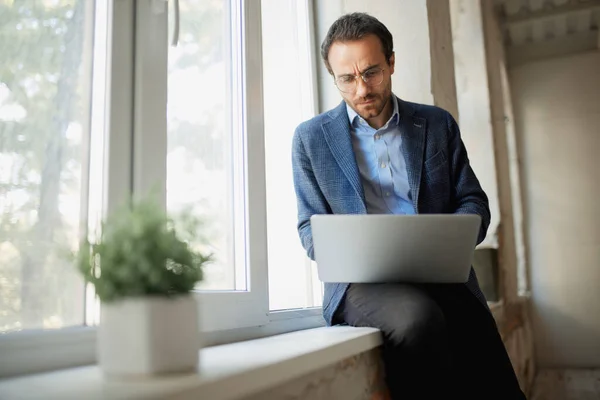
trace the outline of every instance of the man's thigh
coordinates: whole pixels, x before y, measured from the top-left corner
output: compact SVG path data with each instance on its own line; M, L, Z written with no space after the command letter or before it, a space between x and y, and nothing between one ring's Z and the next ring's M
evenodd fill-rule
M359 283L350 285L340 308L336 316L353 326L369 326L379 328L386 328L397 329L427 322L442 324L461 337L465 331L495 330L496 326L490 313L469 290L464 284L417 284L389 283L383 284Z
M381 331L383 339L383 350L382 354L386 372L386 381L393 398L420 398L427 399L442 398L443 393L452 392L453 385L452 364L445 321L441 308L425 291L413 285L405 284L351 284L340 308L340 318L351 326L365 326L377 328ZM431 380L437 383L431 386Z
M383 332L385 347L401 350L416 356L406 358L406 354L399 358L400 362L405 359L410 361L410 369L403 368L402 372L421 369L420 363L424 363L429 375L433 366L437 364L441 377L451 362L452 369L448 377L457 384L463 384L463 398L475 398L484 391L489 398L510 399L524 398L518 388L518 383L493 318L489 312L469 290L464 284L433 285L409 284L352 284L348 290L338 314L340 318L350 325L375 327ZM490 388L495 391L496 397L491 397Z
M386 339L401 341L409 345L416 341L422 341L434 337L438 340L443 340L445 333L445 320L442 310L433 298L423 289L411 284L350 284L338 314L339 318L350 325L372 327L380 329Z

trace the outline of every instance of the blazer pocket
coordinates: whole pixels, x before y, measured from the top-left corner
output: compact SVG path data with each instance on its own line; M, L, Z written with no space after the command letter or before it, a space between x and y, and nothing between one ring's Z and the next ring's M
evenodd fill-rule
M425 168L426 174L430 177L432 177L432 174L438 170L447 163L447 159L445 154L442 149L435 154L431 157L425 161Z

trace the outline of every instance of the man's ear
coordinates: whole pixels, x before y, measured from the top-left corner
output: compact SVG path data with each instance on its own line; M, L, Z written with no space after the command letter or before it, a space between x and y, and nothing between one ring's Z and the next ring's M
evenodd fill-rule
M393 52L388 61L389 68L390 74L390 75L394 73L395 61L395 53Z

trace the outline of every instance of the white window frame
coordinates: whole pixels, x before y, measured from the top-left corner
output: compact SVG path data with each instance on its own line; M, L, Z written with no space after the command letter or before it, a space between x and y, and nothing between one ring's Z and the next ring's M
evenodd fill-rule
M244 237L246 245L247 274L248 291L198 291L194 293L199 303L201 330L216 331L264 325L268 323L268 293L265 178L262 91L262 74L260 2L256 0L234 2L231 11L232 19L242 21L242 36L243 42L242 60L243 66L241 80L246 83L243 93L245 107L240 128L245 132L241 155L245 159L244 194L245 214L246 219ZM133 171L133 194L142 196L158 186L162 197L161 202L166 205L167 156L167 99L168 21L167 3L159 0L137 2L136 21L134 122Z
M263 107L261 24L260 0L248 0L235 2L240 6L231 8L234 19L242 21L242 80L246 85L242 91L245 107L240 128L245 132L245 143L242 144L241 155L245 160L244 182L245 196L245 237L247 269L246 273L247 291L197 292L196 296L199 302L202 325L204 331L215 331L263 325L268 323L268 281L267 256L266 202Z
M121 205L129 195L146 193L159 179L165 204L167 139L166 130L168 32L167 2L163 0L109 0L106 106L106 128L103 182L103 215L107 215ZM261 17L260 0L239 0L244 18L244 78L247 85L244 92L246 106L244 123L246 131L246 183L246 203L247 211L246 232L247 258L249 265L248 292L196 292L205 339L203 345L215 345L326 325L320 307L269 312L267 254L265 168L262 100L262 82ZM92 326L80 326L51 331L33 330L0 335L0 358L11 362L0 363L0 378L96 363L96 328ZM308 31L313 45L313 0L298 0L298 11L307 17ZM316 108L316 65L313 48L309 60Z

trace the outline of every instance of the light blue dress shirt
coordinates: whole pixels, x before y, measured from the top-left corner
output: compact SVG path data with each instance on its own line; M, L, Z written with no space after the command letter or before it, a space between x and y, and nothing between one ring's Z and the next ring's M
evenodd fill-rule
M394 108L392 116L384 126L377 130L369 126L367 122L354 111L350 106L346 105L350 122L352 143L364 191L367 210L368 214L415 214L408 179L406 165L402 149L402 134L399 127L399 109L396 97L392 96Z

